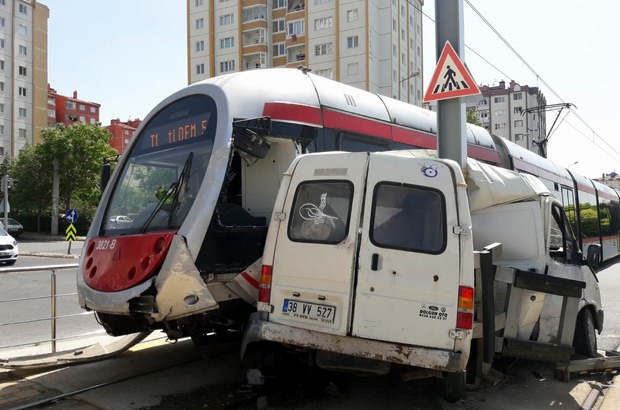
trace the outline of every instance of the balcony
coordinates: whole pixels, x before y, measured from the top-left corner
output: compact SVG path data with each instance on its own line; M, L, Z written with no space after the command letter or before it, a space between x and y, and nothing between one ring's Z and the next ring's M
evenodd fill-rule
M287 62L289 63L298 62L302 62L306 60L306 56L305 45L301 45L299 46L289 47L287 50Z
M288 6L287 9L287 13L292 13L301 11L305 10L305 0L289 0Z
M258 20L262 20L266 21L267 11L267 6L263 5L258 5L256 6L247 8L242 10L242 23L246 23Z
M265 53L257 53L253 54L244 56L242 62L244 71L256 69L267 68L267 62L266 64L267 54Z
M244 47L248 46L259 45L267 45L266 36L266 29L257 29L248 31L242 33L242 39Z

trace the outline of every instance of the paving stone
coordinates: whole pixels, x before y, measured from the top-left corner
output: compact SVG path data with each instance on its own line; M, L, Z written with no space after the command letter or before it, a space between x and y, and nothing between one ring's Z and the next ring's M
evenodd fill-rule
M14 387L7 387L9 388L4 388L0 389L0 396L2 396L18 392L19 390L18 388Z
M39 394L41 393L37 391L32 389L28 389L30 390L21 391L14 394L20 398L25 398L34 396Z

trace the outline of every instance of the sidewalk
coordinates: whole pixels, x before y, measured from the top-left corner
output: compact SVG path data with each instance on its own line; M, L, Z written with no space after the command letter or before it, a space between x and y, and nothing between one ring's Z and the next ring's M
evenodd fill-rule
M58 246L54 246L53 244L60 244L62 243L69 245L65 237L60 235L52 236L47 233L42 233L24 232L18 237L18 242L22 242L20 249L20 256L33 256L53 258L78 259L79 258L83 242L86 238L82 236L76 237L76 243L72 243L72 253L68 254L65 250L59 252ZM28 242L40 242L43 249L38 249Z
M18 239L20 240L37 241L44 242L61 241L65 241L66 237L62 235L52 236L48 233L43 233L23 232ZM81 236L76 237L76 241L84 241L87 237Z

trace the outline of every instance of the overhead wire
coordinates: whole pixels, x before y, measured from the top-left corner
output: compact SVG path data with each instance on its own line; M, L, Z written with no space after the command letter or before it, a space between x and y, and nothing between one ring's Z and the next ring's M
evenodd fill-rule
M566 102L534 69L510 44L499 32L473 5L470 0L464 0L467 4L479 17L517 57L537 78L537 86L539 81L543 83L549 91L563 103ZM620 153L613 147L585 121L577 112L570 110L569 112L576 116L592 133L593 138L591 138L566 121L566 115L562 121L566 123L576 130L588 140L600 148L604 148L597 144L594 137L598 137L601 142L619 156L613 159L618 160ZM512 77L506 74L465 43L465 47L471 51L477 56L511 81ZM420 12L424 16L432 22L435 23L434 19L425 13L410 0L405 0L409 5ZM603 150L606 154L612 156L609 152Z
M537 77L537 81L539 80L548 88L550 92L558 98L562 103L566 102L527 62L510 44L493 26L473 5L470 0L464 0L468 5L480 18L498 37L529 70ZM616 159L620 158L620 153L613 147L599 134L577 113L572 110L570 112L574 115L592 132L593 136L597 137L611 150L619 156ZM597 144L595 140L585 137L590 141L601 148L604 148Z

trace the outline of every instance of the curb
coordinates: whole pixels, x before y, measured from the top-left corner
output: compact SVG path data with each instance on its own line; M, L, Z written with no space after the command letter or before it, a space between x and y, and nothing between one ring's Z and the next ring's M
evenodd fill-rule
M41 257L54 258L75 259L79 259L80 255L69 254L53 253L30 252L21 252L20 251L19 256L32 256Z

